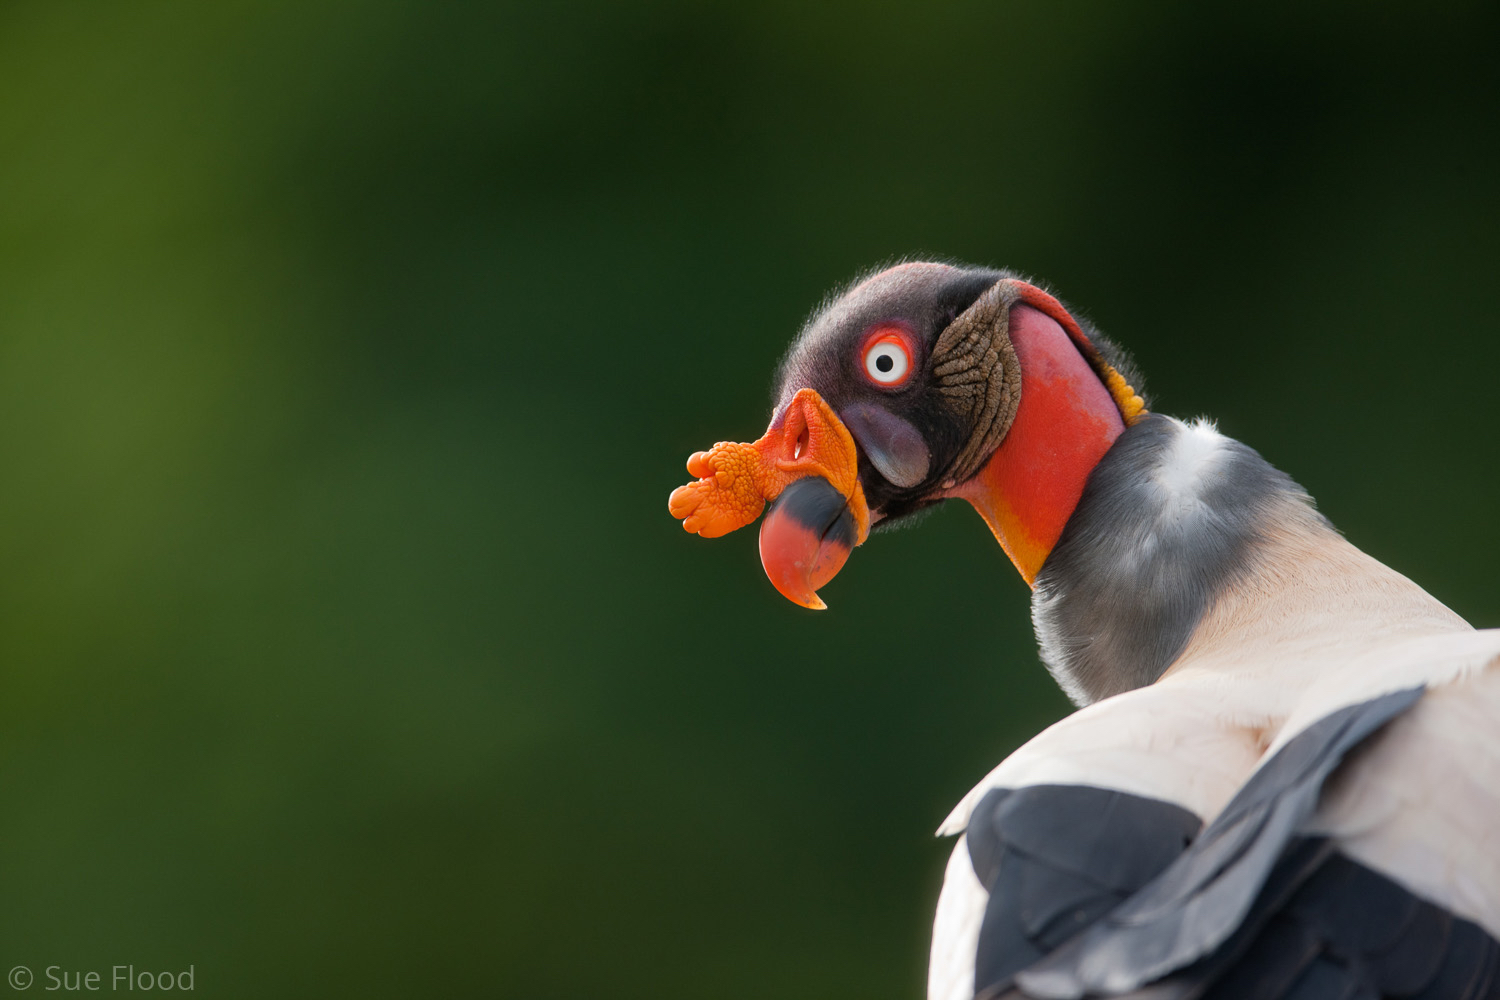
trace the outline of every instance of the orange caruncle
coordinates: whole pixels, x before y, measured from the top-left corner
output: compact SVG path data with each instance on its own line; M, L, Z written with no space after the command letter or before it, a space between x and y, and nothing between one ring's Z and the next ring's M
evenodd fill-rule
M808 475L820 475L829 481L847 500L857 526L857 545L869 535L869 512L857 474L857 451L851 434L815 389L803 388L789 404L778 427L775 423L756 443L720 442L707 452L696 452L688 459L687 468L699 480L676 489L668 500L672 516L683 519L685 530L715 538L755 521L767 502L776 499L790 482Z

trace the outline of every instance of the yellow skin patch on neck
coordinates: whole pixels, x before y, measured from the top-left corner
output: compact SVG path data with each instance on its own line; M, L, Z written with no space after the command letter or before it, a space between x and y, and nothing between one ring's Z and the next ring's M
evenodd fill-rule
M1122 375L1111 366L1104 365L1106 387L1119 408L1126 426L1131 426L1147 414L1143 398L1126 382Z
M773 426L755 443L718 442L707 452L696 452L687 461L687 470L698 479L673 491L668 501L672 516L682 519L685 530L706 537L718 537L753 522L762 513L765 503L776 499L791 482L809 475L824 476L847 500L857 528L856 545L864 543L869 531L869 511L857 473L858 453L852 436L832 409L814 389L802 388L788 405L780 427Z

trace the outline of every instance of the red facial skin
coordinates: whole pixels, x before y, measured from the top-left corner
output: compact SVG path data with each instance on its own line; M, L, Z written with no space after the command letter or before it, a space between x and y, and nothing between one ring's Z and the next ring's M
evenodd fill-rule
M1009 334L1022 372L1021 397L1015 420L995 454L973 479L950 489L947 495L966 499L978 510L1026 582L1032 584L1080 499L1088 475L1126 427L1118 404L1058 320L1029 305L1019 304L1011 310Z

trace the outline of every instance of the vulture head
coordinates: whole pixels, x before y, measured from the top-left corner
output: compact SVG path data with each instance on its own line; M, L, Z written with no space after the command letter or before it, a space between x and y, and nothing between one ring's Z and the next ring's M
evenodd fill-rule
M826 607L817 594L876 525L891 525L943 499L961 498L977 509L1025 580L1031 584L1075 508L1089 473L1125 427L1146 413L1127 364L1117 348L1079 323L1062 303L1036 285L1007 272L934 263L905 263L858 280L814 314L791 346L779 370L775 403L766 435L754 443L722 442L689 458L688 471L699 479L673 492L668 507L688 531L714 538L751 522L770 504L760 532L761 559L772 584L791 601L809 608Z

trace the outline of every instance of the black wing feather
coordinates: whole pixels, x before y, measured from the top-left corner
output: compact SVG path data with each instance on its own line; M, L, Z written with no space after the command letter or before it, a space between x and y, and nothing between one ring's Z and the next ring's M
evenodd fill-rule
M975 980L978 1000L1009 997L1043 1000L1111 996L1145 1000L1358 1000L1500 1000L1500 944L1478 925L1454 915L1338 851L1333 842L1299 833L1327 777L1348 752L1418 700L1422 689L1411 689L1343 709L1308 727L1261 767L1219 817L1196 837L1200 821L1178 805L1085 785L992 790L975 807L967 838L976 874L990 895L979 938Z
M1181 853L1201 827L1201 819L1177 805L1113 790L1083 786L1043 785L990 791L973 810L967 830L968 849L978 879L991 896L981 928L976 958L976 989L981 996L999 995L1009 988L1015 976L1100 919L1163 870Z
M1018 976L1018 982L1028 992L1051 998L1081 998L1091 994L1125 994L1208 955L1229 939L1240 926L1300 826L1312 813L1324 781L1348 751L1418 701L1424 689L1417 686L1342 709L1316 722L1286 744L1258 770L1200 837L1157 879L1079 937Z

